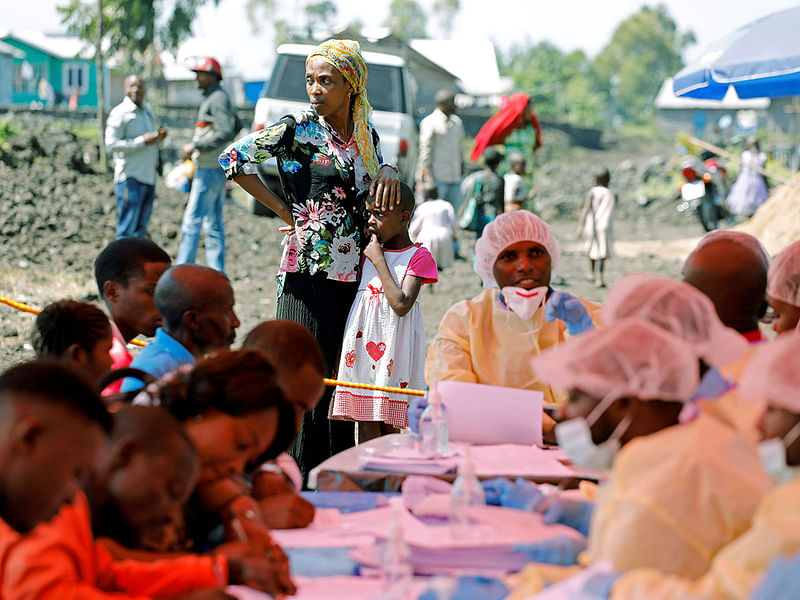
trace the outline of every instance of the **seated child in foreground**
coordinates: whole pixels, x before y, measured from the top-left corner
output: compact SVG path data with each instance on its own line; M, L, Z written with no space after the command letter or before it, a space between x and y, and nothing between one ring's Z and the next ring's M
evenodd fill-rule
M9 553L2 574L2 597L6 600L23 599L104 598L193 597L190 593L198 590L221 588L230 583L242 583L273 593L272 568L266 557L241 553L238 558L190 555L153 561L115 560L103 544L95 540L95 536L109 536L122 543L133 545L151 529L179 519L183 505L194 487L199 471L199 462L194 448L179 424L160 408L128 407L114 414L114 427L100 454L97 469L90 475L85 494L80 492L73 504L65 507L51 523L41 525ZM207 598L225 597L222 593Z
M71 502L80 484L80 479L95 463L97 453L111 426L111 419L103 403L87 381L72 368L54 360L36 360L15 366L0 375L0 564L5 564L8 553L15 547L21 536L55 515L63 504Z
M74 367L83 373L93 384L110 370L112 362L110 352L112 345L112 331L107 317L99 308L91 304L67 299L48 304L36 317L32 335L32 345L38 357L48 357L61 361Z

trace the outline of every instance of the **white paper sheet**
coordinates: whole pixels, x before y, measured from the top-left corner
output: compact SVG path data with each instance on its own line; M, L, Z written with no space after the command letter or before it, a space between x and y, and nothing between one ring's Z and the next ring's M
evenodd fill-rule
M542 445L542 417L543 393L538 391L453 381L440 381L437 387L447 411L450 440L475 444L497 444L510 443L528 445Z
M577 531L561 525L545 525L538 514L497 507L467 508L467 514L472 522L462 536L454 537L450 524L446 521L426 523L407 513L403 513L402 522L403 535L411 551L412 563L416 573L495 571L512 572L520 569L530 561L525 554L515 551L513 547L547 540L554 537L570 537L580 540L585 540ZM351 553L352 557L363 565L378 567L380 560L380 544L355 548ZM377 538L386 538L386 522L390 517L386 509L378 509L385 514L380 521L371 516L371 521L380 527L374 531Z
M418 443L410 436L404 435L371 445L359 446L359 463L361 468L392 472L397 472L424 475L442 475L455 470L458 463L456 456L458 451L453 447L453 456L442 458L422 454Z
M271 535L280 546L288 548L312 548L353 547L375 543L374 528L364 528L359 526L356 520L351 517L343 515L338 509L318 509L311 524L304 528L298 529L272 530Z
M378 578L347 576L319 577L318 578L300 577L292 578L297 588L297 594L291 597L292 600L365 600L379 599L382 589L382 580ZM225 591L240 600L272 600L272 597L254 589L242 586L229 586ZM416 579L411 583L412 597L416 597L428 587L428 581Z
M494 445L472 446L471 455L476 470L476 474L480 477L494 477L498 476L540 478L570 477L575 475L574 471L560 462L552 453L533 445L500 444Z

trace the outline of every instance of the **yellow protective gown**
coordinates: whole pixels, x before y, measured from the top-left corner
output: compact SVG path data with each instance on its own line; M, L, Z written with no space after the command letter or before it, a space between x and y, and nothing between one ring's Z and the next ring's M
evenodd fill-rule
M615 585L612 591L611 600L746 600L760 582L762 575L773 559L781 555L794 555L800 548L800 479L795 479L775 489L764 497L753 518L752 527L718 552L707 575L695 580L669 577L651 569L634 570L621 578Z
M717 399L700 401L698 405L700 409L730 425L755 445L760 441L760 433L758 429L758 423L765 409L765 403L746 398L742 398L737 388L734 388ZM751 359L759 344L752 344L747 352L737 361L721 369L721 373L725 378L738 383L743 371Z
M489 288L472 299L458 302L445 313L437 333L428 350L425 371L427 383L445 380L461 381L543 391L545 405L560 404L563 400L547 385L539 381L531 370L531 358L545 349L556 345L570 337L563 322L557 319L549 324L545 319L543 307L538 309L530 320L526 321L504 307L499 298L499 290ZM598 324L601 305L589 301L581 300L594 322Z
M671 427L651 435L634 439L619 452L606 485L601 490L591 525L587 553L590 564L609 559L619 572L640 568L654 568L668 575L695 578L707 572L715 555L720 549L748 529L756 507L773 482L763 470L755 447L731 427L702 412L695 420L688 424Z

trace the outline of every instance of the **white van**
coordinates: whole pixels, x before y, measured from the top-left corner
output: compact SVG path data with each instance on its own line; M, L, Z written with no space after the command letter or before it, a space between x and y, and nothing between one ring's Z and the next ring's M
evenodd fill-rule
M371 120L379 134L384 162L397 165L400 171L400 177L409 184L413 183L418 149L418 133L414 117L413 99L416 94L416 85L405 66L405 61L397 55L372 52L362 52L368 71L367 91L369 100L373 108ZM277 121L286 115L309 108L309 101L305 86L305 59L316 46L299 44L283 44L277 48L277 58L270 77L255 108L253 130L261 129ZM269 188L281 196L282 192L279 182L276 159L271 158L260 165L259 174ZM251 199L251 209L259 215L267 212L259 203Z

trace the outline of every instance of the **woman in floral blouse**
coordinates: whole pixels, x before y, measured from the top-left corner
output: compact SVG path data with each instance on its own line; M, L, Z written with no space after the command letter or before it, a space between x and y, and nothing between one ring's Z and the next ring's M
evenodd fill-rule
M235 142L220 155L220 163L228 176L292 227L285 243L280 269L282 282L277 305L277 318L294 320L309 328L321 345L330 369L337 365L348 313L356 293L362 252L368 241L365 235L366 211L362 192L369 191L379 205L399 203L399 183L396 168L382 163L378 134L368 119L371 110L366 91L367 71L357 42L346 40L329 40L317 47L306 59L306 87L312 109L284 117L275 124ZM330 456L355 444L352 423L328 420L329 388L315 409L306 413L292 452L305 476L315 466ZM264 186L256 173L256 165L270 157L276 157L286 203Z

